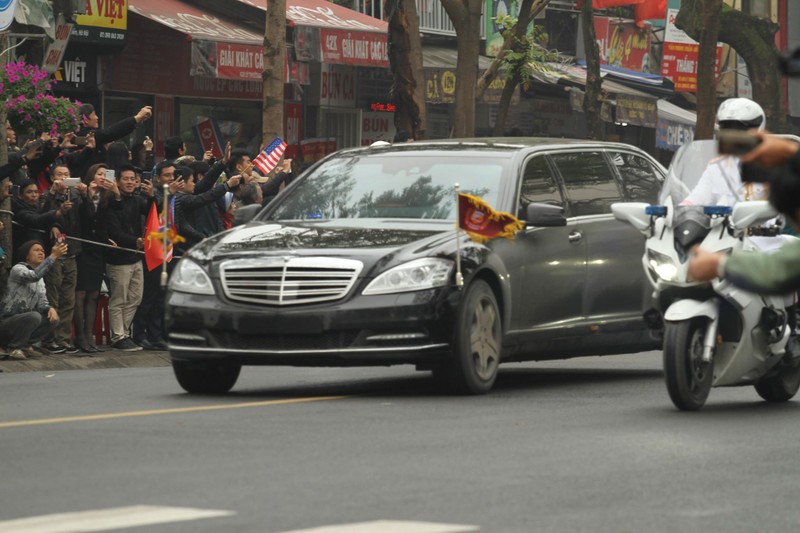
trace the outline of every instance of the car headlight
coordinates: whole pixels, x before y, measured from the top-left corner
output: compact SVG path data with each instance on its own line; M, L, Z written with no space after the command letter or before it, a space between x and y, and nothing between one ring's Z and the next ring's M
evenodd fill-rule
M454 265L454 261L438 258L425 258L408 262L393 268L377 276L364 290L362 294L367 295L386 294L416 291L445 286L448 282Z
M194 294L211 295L215 294L213 286L209 277L202 267L187 258L183 258L177 265L170 277L169 282L169 289L174 291Z
M652 250L648 250L648 264L654 273L660 278L665 281L677 281L678 269L672 259L668 256Z

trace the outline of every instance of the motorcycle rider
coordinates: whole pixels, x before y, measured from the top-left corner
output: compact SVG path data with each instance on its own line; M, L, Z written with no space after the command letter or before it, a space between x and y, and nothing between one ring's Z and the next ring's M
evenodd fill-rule
M763 294L783 294L800 289L800 240L795 240L776 252L768 254L751 251L735 252L729 255L697 249L689 264L689 277L698 281L707 281L717 276L745 289ZM761 141L757 148L741 157L742 163L756 163L765 168L778 168L777 179L771 181L770 201L777 210L786 214L796 228L800 229L800 149L799 143L762 132L754 133Z

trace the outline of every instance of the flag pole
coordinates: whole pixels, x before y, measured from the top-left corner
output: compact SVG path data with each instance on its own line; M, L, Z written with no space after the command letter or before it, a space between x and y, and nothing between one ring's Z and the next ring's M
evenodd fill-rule
M169 186L166 182L163 186L163 214L164 220L163 247L162 270L160 281L161 288L166 288L168 279L167 268L167 256L169 221L168 206Z
M456 259L455 257L456 264L455 283L457 288L462 288L464 284L463 276L461 270L460 245L460 217L461 215L459 206L460 206L459 198L460 188L460 184L456 183L454 187L456 199L457 214L456 225Z

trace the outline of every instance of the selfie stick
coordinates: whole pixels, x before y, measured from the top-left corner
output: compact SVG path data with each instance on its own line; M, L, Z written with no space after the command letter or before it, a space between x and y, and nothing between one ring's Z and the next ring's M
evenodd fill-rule
M163 210L164 222L163 245L162 272L160 281L162 289L166 287L168 278L167 269L167 242L169 238L169 219L168 206L169 186L166 182L163 186Z

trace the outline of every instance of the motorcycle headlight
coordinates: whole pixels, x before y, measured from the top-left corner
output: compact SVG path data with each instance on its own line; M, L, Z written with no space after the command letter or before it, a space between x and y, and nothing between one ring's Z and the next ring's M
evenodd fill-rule
M660 278L665 281L677 281L678 269L672 259L668 256L652 250L648 250L648 264L654 273Z
M201 266L187 258L183 258L177 265L169 280L169 289L174 291L194 294L211 295L215 293L211 280Z
M453 261L439 258L425 258L412 261L393 268L377 276L364 290L361 294L366 295L388 294L423 290L443 286L447 284L454 265Z

